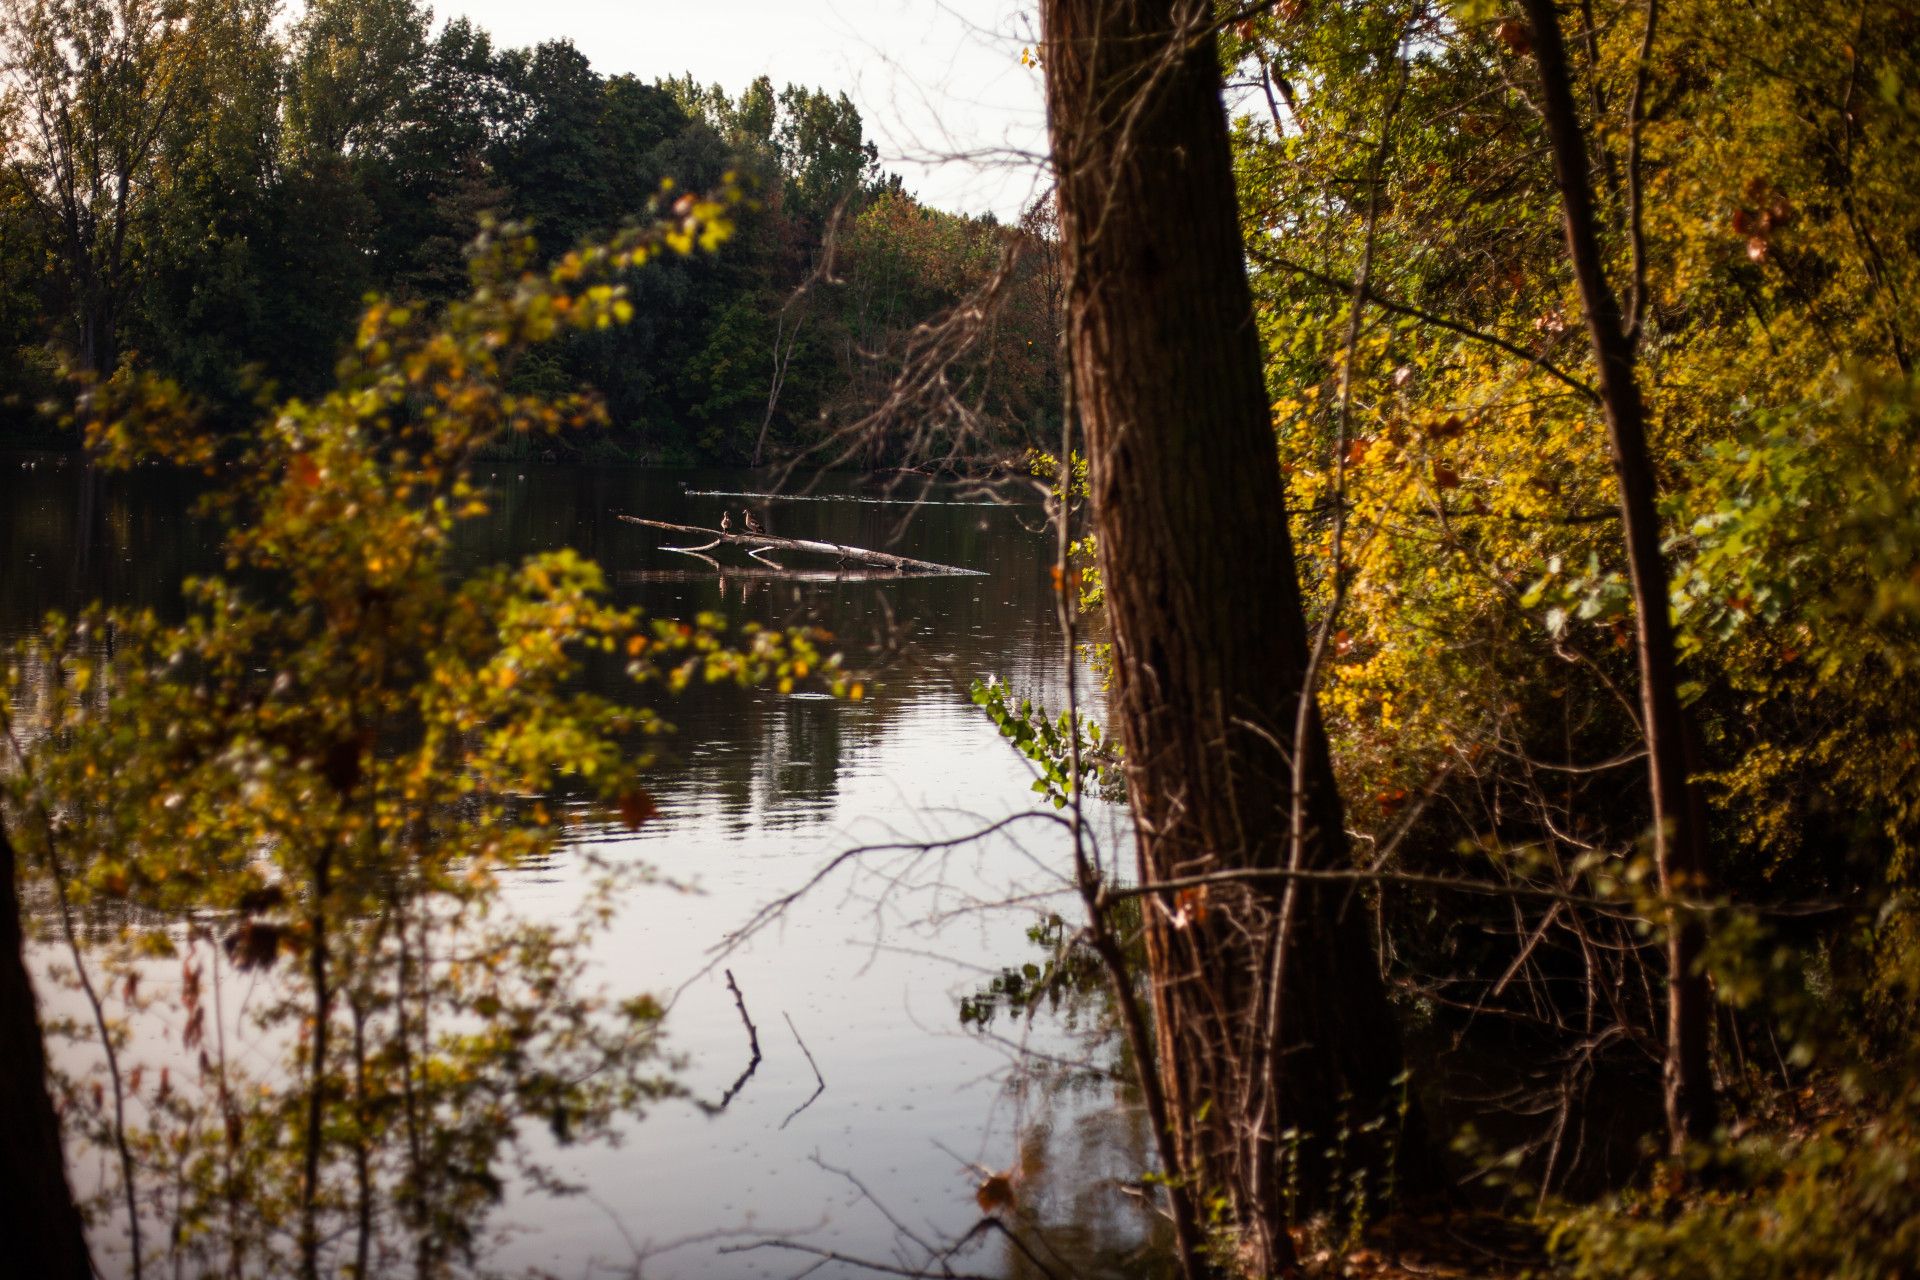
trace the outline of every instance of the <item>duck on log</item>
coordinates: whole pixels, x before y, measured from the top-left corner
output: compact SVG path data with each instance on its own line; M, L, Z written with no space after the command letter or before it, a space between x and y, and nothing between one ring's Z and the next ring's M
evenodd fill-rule
M838 563L852 562L883 567L900 574L963 576L985 576L984 571L921 560L839 543L779 537L763 533L734 533L730 531L655 520L615 512L616 517L623 522L671 532L701 536L711 540L697 547L673 547L664 549L696 554L724 544L743 545L756 559L762 551L787 551L833 556Z

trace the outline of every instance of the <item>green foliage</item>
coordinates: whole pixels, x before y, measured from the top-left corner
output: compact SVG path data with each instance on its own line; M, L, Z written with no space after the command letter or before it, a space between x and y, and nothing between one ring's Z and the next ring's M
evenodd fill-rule
M1579 576L1566 573L1558 555L1549 560L1544 575L1526 590L1518 600L1522 608L1532 609L1545 605L1543 621L1548 632L1557 638L1564 636L1571 622L1615 623L1631 614L1631 588L1619 570L1602 570L1598 551L1589 553L1584 571Z
M1090 532L1069 542L1068 553L1073 581L1077 587L1077 606L1084 611L1091 611L1103 604L1104 594L1097 562L1097 541ZM1057 456L1039 449L1029 450L1027 460L1029 472L1036 477L1050 482L1052 499L1056 504L1062 501L1062 488L1059 482L1060 467ZM1084 506L1090 499L1088 461L1077 451L1072 458L1071 503ZM1104 666L1108 645L1096 646L1097 664Z
M1688 552L1685 574L1676 585L1676 608L1689 644L1726 643L1755 630L1798 647L1826 679L1846 664L1873 659L1893 678L1904 676L1920 651L1913 625L1920 612L1920 486L1907 454L1914 436L1917 394L1911 380L1866 370L1839 379L1828 397L1754 413L1755 434L1712 444L1688 473L1688 488L1676 511L1693 517L1678 546Z
M962 1026L988 1030L1001 1013L1029 1020L1043 1009L1057 1012L1065 1001L1095 997L1105 992L1106 977L1097 955L1071 930L1063 917L1051 913L1027 929L1027 939L1041 955L1040 962L1026 961L1017 967L1007 967L972 995L961 998L958 1014Z
M1119 762L1120 745L1104 733L1095 721L1083 717L1076 725L1066 711L1053 718L1024 698L1015 706L1007 686L994 677L974 680L969 695L1017 750L1038 767L1039 776L1031 786L1057 809L1064 808L1074 793L1093 783L1105 794L1117 795L1122 784Z
M1684 1275L1710 1280L1778 1280L1816 1275L1841 1280L1890 1280L1911 1274L1920 1250L1920 1137L1913 1125L1915 1097L1908 1093L1868 1116L1814 1116L1783 1135L1753 1135L1729 1144L1717 1154L1716 1188L1690 1198L1657 1189L1568 1218L1556 1226L1554 1244L1569 1273L1583 1280L1617 1277L1645 1280Z

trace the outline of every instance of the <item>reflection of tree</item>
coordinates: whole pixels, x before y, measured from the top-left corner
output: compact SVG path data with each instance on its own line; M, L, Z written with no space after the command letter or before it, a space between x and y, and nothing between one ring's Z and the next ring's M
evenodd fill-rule
M1027 931L1034 955L1003 970L959 1006L960 1021L984 1034L1009 1034L995 1027L1007 1022L1025 1023L1026 1029L1064 1033L1069 1049L1040 1054L1021 1044L1009 1087L1021 1118L1016 1162L1008 1171L987 1176L981 1187L982 1205L997 1210L1025 1247L1006 1244L1003 1265L1008 1280L1042 1276L1041 1262L1055 1273L1086 1277L1147 1277L1173 1273L1169 1232L1139 1183L1139 1172L1155 1164L1152 1136L1102 964L1080 933L1058 915L1047 915ZM1127 899L1116 911L1121 934L1137 939L1140 932L1138 899Z
M207 571L218 563L213 533L186 513L199 487L175 474L103 474L67 456L46 455L0 464L0 562L10 567L0 578L0 636L33 626L49 608L72 612L93 601L105 599L134 608L152 607L171 616L179 611L179 583L191 573Z
M1137 1185L1137 1171L1152 1164L1152 1137L1136 1091L1129 1085L1115 1085L1111 1094L1096 1101L1041 1085L1023 1091L1023 1102L1030 1108L1020 1140L1015 1206L1008 1212L1009 1226L1020 1233L1027 1248L1004 1246L1002 1268L1007 1280L1032 1280L1044 1274L1035 1261L1043 1261L1055 1275L1070 1275L1088 1280L1145 1280L1173 1274L1170 1241L1151 1203Z

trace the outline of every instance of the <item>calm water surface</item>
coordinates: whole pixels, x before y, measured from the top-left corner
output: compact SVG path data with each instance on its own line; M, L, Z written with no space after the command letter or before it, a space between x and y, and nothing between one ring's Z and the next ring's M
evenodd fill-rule
M716 1100L747 1063L746 1035L721 971L733 972L758 1030L764 1061L730 1107L712 1118L688 1101L659 1104L616 1147L548 1149L530 1125L528 1150L585 1191L558 1199L517 1191L492 1220L491 1269L512 1275L798 1276L816 1259L743 1245L774 1235L894 1265L923 1261L907 1233L932 1242L959 1236L980 1217L972 1196L981 1169L1026 1168L1023 1201L1051 1226L1038 1250L1059 1274L1139 1273L1122 1260L1150 1229L1136 1203L1113 1184L1145 1166L1145 1134L1111 1085L1017 1061L1012 1041L1064 1058L1087 1052L1071 1018L996 1025L992 1036L962 1029L956 1005L1002 966L1039 958L1026 938L1065 859L1058 830L1043 822L942 855L865 854L801 901L781 924L723 954L716 949L756 911L856 844L950 838L1031 807L1031 773L965 696L971 678L994 673L1057 708L1064 672L1051 617L1047 544L1035 509L956 504L907 508L864 501L858 483L827 487L837 500L755 503L774 533L846 542L986 570L986 577L801 582L712 567L659 548L674 538L616 521L614 511L709 525L744 499L706 494L764 487L745 472L564 469L504 464L480 468L500 500L461 551L476 564L569 545L604 565L616 599L668 617L715 609L739 620L815 622L833 628L852 664L880 666L866 702L702 688L665 708L677 728L652 784L663 815L640 833L591 831L580 838L608 858L646 863L694 892L646 889L630 898L597 957L611 989L674 996L667 1029L692 1097ZM174 609L182 576L218 568L214 534L188 518L189 487L159 472L86 480L71 460L0 456L0 641L10 642L49 608L73 609L93 599ZM585 892L577 856L522 874L510 891L525 911L566 917ZM1010 1276L1042 1273L991 1237L955 1268ZM906 643L883 663L867 647L884 634ZM1104 840L1117 841L1119 815L1100 814ZM863 1274L832 1262L813 1275Z

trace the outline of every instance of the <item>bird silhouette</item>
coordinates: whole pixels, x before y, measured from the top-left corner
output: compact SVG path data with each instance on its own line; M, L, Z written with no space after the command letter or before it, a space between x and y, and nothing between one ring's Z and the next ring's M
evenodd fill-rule
M745 528L750 533L764 533L763 529L750 509L743 512Z
M723 510L723 514L719 526L720 530L724 533L731 531L731 517L729 511Z

